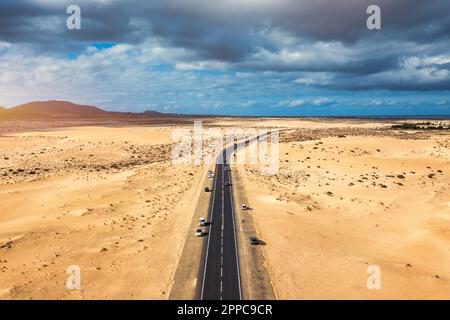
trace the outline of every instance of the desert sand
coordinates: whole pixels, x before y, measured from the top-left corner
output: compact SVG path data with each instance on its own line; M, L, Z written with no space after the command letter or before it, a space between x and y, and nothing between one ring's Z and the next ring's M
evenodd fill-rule
M243 180L258 235L264 241L263 250L272 285L278 299L449 299L450 292L450 132L406 132L386 130L386 123L376 125L327 126L322 129L313 123L297 123L293 126L301 129L282 133L280 148L280 171L274 176L263 175L260 170L261 166L248 164L236 166ZM366 285L369 275L366 268L371 265L379 266L381 273L381 290L369 290ZM292 128L292 123L283 122L280 128Z
M173 166L170 160L172 127L124 127L120 128L78 127L47 131L19 133L0 137L0 299L168 299L173 277L196 204L194 200L200 188L196 186L202 167L177 165ZM81 268L81 290L70 290L66 289L67 267L75 264Z
M414 131L390 130L392 122L367 120L253 119L222 118L208 120L209 125L225 128L283 128L280 139L280 172L274 176L262 175L258 164L233 165L233 170L238 170L248 199L258 236L264 241L263 254L272 287L278 299L428 299L432 298L449 299L450 289L450 131ZM58 128L49 129L39 126L39 131L8 126L0 140L0 299L168 299L184 244L192 225L196 207L208 165L173 165L170 158L173 145L171 135L175 126L90 126ZM81 290L66 289L67 267L77 265L81 270ZM381 290L369 290L366 285L369 265L378 265L381 271Z

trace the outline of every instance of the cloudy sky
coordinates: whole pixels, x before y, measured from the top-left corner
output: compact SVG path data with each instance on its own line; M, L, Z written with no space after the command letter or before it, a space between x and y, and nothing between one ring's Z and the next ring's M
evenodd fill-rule
M127 111L157 110L166 112L261 115L391 115L450 114L450 1L445 0L194 0L0 0L0 105L9 107L33 100L59 99L100 106L108 110ZM380 5L382 12L382 30L368 30L366 26L367 8L371 4ZM81 7L81 30L68 30L66 9L71 3Z

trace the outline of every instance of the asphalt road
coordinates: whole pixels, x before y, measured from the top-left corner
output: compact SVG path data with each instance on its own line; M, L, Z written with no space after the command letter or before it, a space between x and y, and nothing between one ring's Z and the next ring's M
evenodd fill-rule
M204 265L201 293L201 300L240 300L242 296L239 269L239 265L237 249L237 241L234 217L232 186L224 186L225 181L231 182L231 172L224 170L224 166L228 167L226 159L222 165L220 162L216 163L212 200L209 221L208 240Z
M231 169L227 157L231 156L234 150L238 150L247 146L252 143L256 142L258 138L265 139L266 134L238 143L224 150L221 156L224 160L216 162L213 191L210 209L209 220L208 240L203 265L203 275L201 281L201 285L200 300L241 300L242 298L238 251L235 222L233 201ZM229 182L232 186L224 186L225 181ZM224 171L224 167L228 167L229 170Z

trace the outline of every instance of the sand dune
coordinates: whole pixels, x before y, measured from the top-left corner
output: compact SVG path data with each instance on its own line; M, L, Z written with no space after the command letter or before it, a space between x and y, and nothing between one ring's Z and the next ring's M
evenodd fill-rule
M450 251L450 138L448 131L390 130L392 123L356 120L326 120L272 119L268 122L231 118L212 120L208 123L216 127L290 128L280 136L280 172L274 176L263 176L258 165L237 165L259 236L265 243L263 250L272 285L278 299L347 299L448 298ZM48 130L31 130L0 136L0 299L168 299L185 239L190 227L206 166L172 165L170 158L172 147L172 126L127 126L115 127L87 126ZM368 265L378 265L382 272L382 290L368 290L366 286ZM65 285L68 276L66 270L71 264L81 267L82 290L68 290Z
M92 127L55 131L23 134L0 138L2 150L0 162L0 195L2 199L0 207L0 298L7 299L67 298L84 299L110 299L115 298L166 299L193 212L190 202L197 189L195 182L202 167L182 166L173 166L169 159L170 130L163 128L120 128L114 129ZM82 289L73 291L67 290L65 283L67 278L66 269L70 265L79 265L81 269ZM114 135L110 130L117 130Z
M302 130L284 135L280 150L281 169L278 175L271 177L261 175L258 165L247 165L238 167L245 178L245 184L260 237L268 244L263 247L272 282L278 298L285 299L373 299L377 298L394 299L426 299L433 298L448 299L450 275L450 234L448 230L450 219L450 134L415 135L398 132L385 132L379 136L363 135L345 136L350 133L346 131L323 132L310 138L301 134ZM368 265L379 265L382 273L382 290L368 290L366 286Z

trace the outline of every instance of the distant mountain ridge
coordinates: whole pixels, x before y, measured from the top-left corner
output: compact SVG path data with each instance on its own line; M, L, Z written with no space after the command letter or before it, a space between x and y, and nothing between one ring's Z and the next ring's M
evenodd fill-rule
M106 111L95 106L81 105L66 101L49 100L51 101L36 101L27 103L14 107L8 109L0 107L0 120L52 120L63 119L78 120L101 119L136 118L144 118L160 116L165 114L154 111L147 111L143 113L115 112Z

